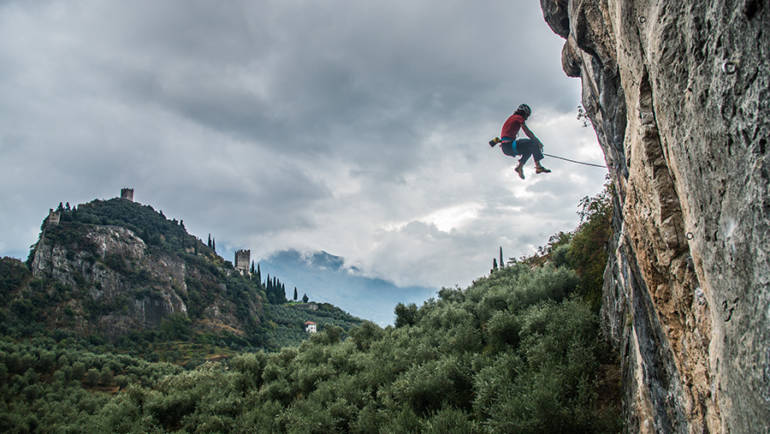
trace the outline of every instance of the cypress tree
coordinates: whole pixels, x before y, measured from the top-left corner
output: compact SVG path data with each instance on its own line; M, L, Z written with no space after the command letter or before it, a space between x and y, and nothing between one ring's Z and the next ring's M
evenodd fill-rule
M296 301L297 301L298 298L298 294L296 286L294 289L293 300Z
M499 252L499 267L504 269L505 263L503 259L503 253L502 248L500 245Z

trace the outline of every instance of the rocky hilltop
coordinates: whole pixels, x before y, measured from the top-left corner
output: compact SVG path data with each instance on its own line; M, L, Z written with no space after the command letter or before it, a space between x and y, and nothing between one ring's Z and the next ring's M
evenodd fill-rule
M187 233L182 222L170 220L150 207L123 199L112 199L105 201L96 200L71 210L62 208L50 214L43 223L40 237L30 256L30 269L40 291L47 293L51 307L44 311L49 326L71 329L85 335L95 330L112 339L132 332L156 328L165 320L176 317L188 319L199 329L215 333L228 333L246 337L254 335L262 314L263 291L259 284L235 270L199 239Z
M235 251L235 265L217 254L215 240L209 237L208 244L188 233L182 220L170 219L151 207L133 201L131 189L123 189L120 198L93 201L70 208L61 204L43 220L39 239L32 247L26 263L14 258L0 258L0 297L7 302L0 306L0 336L15 339L49 339L97 351L122 351L152 360L161 360L194 366L211 357L220 357L258 348L272 350L299 344L308 338L305 321L316 322L319 332L329 327L344 331L361 324L361 320L328 303L300 303L287 301L285 285L275 275L263 277L258 266L250 262L250 251Z
M603 149L615 188L614 248L605 275L603 326L621 354L627 427L630 432L768 432L770 428L770 218L770 168L768 162L768 136L770 132L770 3L758 0L722 1L541 0L544 17L553 30L566 39L561 59L566 75L582 78L583 103Z

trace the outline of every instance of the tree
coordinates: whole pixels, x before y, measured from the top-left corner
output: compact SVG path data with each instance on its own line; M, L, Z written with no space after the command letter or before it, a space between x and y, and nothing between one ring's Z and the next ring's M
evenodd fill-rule
M500 268L504 268L505 264L503 257L503 253L502 248L500 245L499 252L499 266Z
M211 248L212 246L212 240L210 232L208 235L207 247Z
M569 259L572 266L577 272L581 279L580 292L591 303L593 310L597 313L601 305L601 299L604 269L607 262L607 244L612 234L612 200L611 185L606 185L604 190L593 197L584 197L580 202L581 209L578 213L581 219L581 223L570 243Z
M306 303L309 301L309 296L308 298L307 294L304 294L302 298L303 302Z
M103 385L104 386L111 386L113 383L114 379L114 375L112 371L106 366L104 366L101 371L99 375L99 383Z
M493 259L493 263L491 272L494 272L498 270L497 260L494 257Z
M80 361L78 361L72 364L72 366L71 375L72 379L79 381L81 380L84 375L86 371L86 369L84 363Z
M84 382L86 386L93 387L98 384L100 375L100 371L95 368L89 368L85 375Z
M414 325L416 320L417 312L417 308L416 304L412 303L407 306L402 303L398 303L394 310L396 315L395 326L396 328L409 325Z
M298 297L298 292L296 286L294 289L293 300L296 301L297 301Z

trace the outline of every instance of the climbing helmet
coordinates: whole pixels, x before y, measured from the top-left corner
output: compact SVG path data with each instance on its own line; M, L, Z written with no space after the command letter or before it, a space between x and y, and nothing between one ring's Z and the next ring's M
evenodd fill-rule
M517 111L521 111L521 112L525 113L526 117L529 117L531 114L531 108L526 104L521 104L517 109Z

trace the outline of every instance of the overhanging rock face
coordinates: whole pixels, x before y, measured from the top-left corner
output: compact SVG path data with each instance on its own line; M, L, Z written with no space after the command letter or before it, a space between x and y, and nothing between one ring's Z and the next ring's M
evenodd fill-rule
M770 432L770 170L768 144L770 129L770 4L762 0L721 1L615 0L540 0L546 20L554 31L567 39L561 57L566 74L582 78L583 103L603 148L615 188L614 250L605 273L604 327L620 352L624 373L626 421L630 432Z

